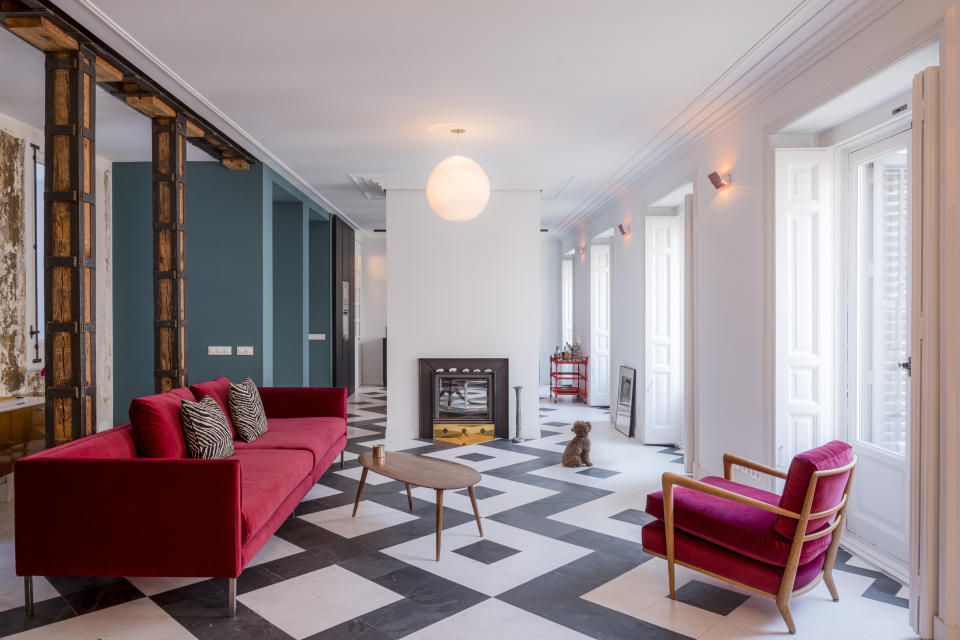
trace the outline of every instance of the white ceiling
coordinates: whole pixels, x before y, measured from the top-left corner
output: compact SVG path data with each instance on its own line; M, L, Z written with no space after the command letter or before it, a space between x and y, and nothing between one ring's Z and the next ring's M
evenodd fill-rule
M164 2L117 0L75 0L61 3L101 11L364 229L384 226L384 200L365 199L349 176L424 181L435 163L454 152L453 125L467 128L461 151L484 166L494 186L534 181L543 186L543 226L550 227L583 202L648 140L799 4L799 0L684 1L639 0L500 0L466 3L437 0L370 0L347 2L220 0L168 0ZM0 111L39 127L42 116L42 55L23 45L15 50L19 65L6 64L14 37L0 33ZM114 160L149 159L149 122L114 99L101 99L98 116L98 151Z

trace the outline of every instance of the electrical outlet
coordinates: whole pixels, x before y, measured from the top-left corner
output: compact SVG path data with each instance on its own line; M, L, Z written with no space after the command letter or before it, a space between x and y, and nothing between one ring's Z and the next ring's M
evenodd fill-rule
M744 467L737 465L736 468L742 473L747 476L759 481L762 477L761 473L755 470Z
M239 356L254 356L254 346L237 346L236 353Z
M232 355L232 346L208 346L208 355L215 355L228 356Z

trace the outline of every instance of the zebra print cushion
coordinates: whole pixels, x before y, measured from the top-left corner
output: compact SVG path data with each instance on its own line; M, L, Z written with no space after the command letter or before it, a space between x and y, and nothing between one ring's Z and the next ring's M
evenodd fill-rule
M201 459L219 459L231 457L234 452L232 433L225 414L219 404L211 396L206 396L198 402L181 400L181 421L189 457Z
M228 391L230 416L240 438L247 442L252 442L267 431L267 422L261 398L254 382L249 377L239 384L231 384Z

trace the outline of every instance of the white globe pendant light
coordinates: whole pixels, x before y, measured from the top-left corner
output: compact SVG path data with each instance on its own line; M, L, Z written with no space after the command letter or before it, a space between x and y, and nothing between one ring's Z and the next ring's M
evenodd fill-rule
M457 134L457 154L446 158L435 167L428 179L426 190L428 202L433 211L443 219L453 221L465 221L474 218L483 211L488 202L490 194L490 183L483 169L474 161L459 154L459 136L466 130L462 129L454 129L450 132Z

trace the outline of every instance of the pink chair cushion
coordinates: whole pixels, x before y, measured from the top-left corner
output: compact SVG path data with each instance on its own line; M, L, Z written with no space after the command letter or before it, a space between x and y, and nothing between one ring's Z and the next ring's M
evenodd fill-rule
M232 421L229 409L229 388L231 383L229 379L222 377L217 379L192 385L189 387L197 401L207 395L211 396L221 407L225 414L233 436L235 440L238 434Z
M342 437L346 436L346 422L343 418L329 417L305 417L303 418L268 418L268 430L254 441L249 443L238 439L234 441L234 450L263 449L289 449L310 451L314 465L318 464L327 451Z
M154 458L187 458L187 451L180 419L181 401L185 399L191 401L195 400L194 396L188 388L178 388L164 393L137 398L132 401L129 412L134 438L141 457Z
M676 560L710 572L716 575L728 578L770 594L774 594L778 592L783 572L782 568L754 560L711 543L692 535L677 531L674 538L675 542L674 552ZM643 549L666 556L665 528L662 522L654 521L644 526L641 533ZM804 587L816 579L823 565L826 553L821 553L799 567L793 585L793 590Z
M268 449L256 450L247 449L235 452L234 458L239 459L241 470L241 540L245 542L261 528L270 519L285 500L313 471L313 458L310 452L302 450L272 450Z
M790 466L779 506L785 509L798 513L802 510L803 504L812 474L816 471L834 469L850 463L853 457L852 449L849 444L835 440L795 456ZM838 505L842 497L849 476L849 472L819 478L812 505L812 513L829 509ZM778 515L775 525L776 531L789 539L793 539L798 520ZM806 533L810 533L822 528L829 522L830 518L822 518L808 521Z
M674 487L674 524L677 529L758 561L782 567L786 564L792 542L775 533L774 524L777 517L774 513L682 487ZM780 495L717 477L704 477L701 482L776 506L780 500ZM830 543L830 535L803 544L799 563L805 564L823 552ZM647 495L646 512L661 521L664 517L662 492L656 492Z

